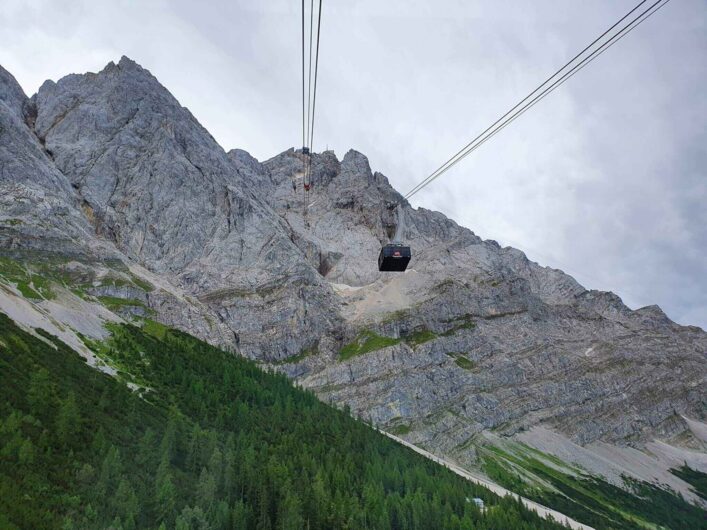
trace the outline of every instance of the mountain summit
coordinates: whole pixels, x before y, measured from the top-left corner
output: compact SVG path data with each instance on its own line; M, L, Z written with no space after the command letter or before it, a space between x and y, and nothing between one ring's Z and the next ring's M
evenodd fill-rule
M351 149L341 160L331 151L312 154L312 187L306 212L301 184L304 154L292 148L262 163L238 148L226 153L190 113L147 70L125 57L100 71L46 82L28 99L8 72L0 68L0 247L4 259L23 265L39 305L66 334L101 337L98 319L139 319L148 317L280 370L328 402L349 406L352 412L418 445L470 467L479 463L484 446L514 442L557 455L616 482L624 474L664 483L691 496L688 485L666 471L684 461L706 469L707 333L698 328L676 325L656 305L632 311L613 293L586 290L568 274L530 262L521 251L482 239L439 213L402 203L413 260L405 274L379 274L375 261L380 248L396 231L390 206L403 199L383 174L373 171L365 155ZM2 309L21 322L27 313L18 310L18 278L3 275L15 287L1 290ZM53 299L45 295L30 279L40 273L55 283ZM101 299L113 315L103 317L85 309Z

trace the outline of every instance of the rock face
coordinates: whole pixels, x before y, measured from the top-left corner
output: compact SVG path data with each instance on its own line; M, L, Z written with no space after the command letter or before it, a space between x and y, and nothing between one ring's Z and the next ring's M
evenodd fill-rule
M340 161L332 151L312 154L313 187L306 199L301 183L303 154L292 149L261 163L242 150L225 151L150 73L125 57L96 74L74 75L44 85L28 100L9 74L0 70L0 249L19 258L33 252L76 256L105 268L115 260L151 284L151 288L93 286L93 295L137 299L154 313L154 318L281 369L325 399L340 404L386 428L404 428L408 440L469 463L475 457L468 442L484 430L512 436L537 426L558 431L581 446L598 441L639 447L654 438L704 452L706 442L693 434L686 419L704 421L707 402L707 335L702 329L675 325L656 305L632 311L613 293L587 291L570 276L529 261L522 252L481 238L437 212L411 208L362 154L351 150ZM379 274L376 261L380 246L395 233L396 219L391 207L402 200L407 239L414 257L406 274ZM341 350L362 353L344 359Z
M56 154L46 144L46 136L36 133L38 113L36 102L39 97L27 98L11 74L0 67L0 257L15 259L36 265L41 264L42 273L52 269L52 279L65 278L82 286L101 281L111 269L120 277L132 262L104 234L100 216L69 175L59 170L55 158L63 153L59 147ZM224 326L219 326L210 311L195 299L190 301L179 295L175 296L176 288L170 284L168 289L155 289L140 296L150 299L150 304L167 310L160 312L164 321L202 335L209 333L213 342L229 347L233 341L232 333ZM68 111L54 121L57 128L67 117ZM79 260L84 264L77 269L75 260ZM131 277L125 276L124 281L131 281ZM81 76L71 76L66 79L75 79Z
M89 223L80 210L80 197L74 192L65 176L54 165L50 155L30 129L36 117L36 109L10 74L0 66L0 217L2 246L8 248L28 248L82 254L90 253L90 247L98 244Z
M336 314L326 310L334 304L332 289L311 267L291 239L289 228L251 188L257 183L248 169L252 161L227 156L205 129L145 70L125 56L117 65L112 63L97 74L67 76L56 83L46 82L35 97L37 112L35 133L53 155L56 167L64 174L83 199L95 222L97 233L112 241L122 253L156 273L168 276L212 309L215 316L233 331L233 347L252 357L267 359L295 354L337 325ZM318 323L311 336L298 333L307 319ZM191 330L187 321L180 326Z

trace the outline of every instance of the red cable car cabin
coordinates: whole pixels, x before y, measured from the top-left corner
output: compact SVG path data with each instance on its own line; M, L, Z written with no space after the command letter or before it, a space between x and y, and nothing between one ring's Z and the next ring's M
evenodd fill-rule
M392 272L401 272L405 271L411 258L411 252L410 247L399 243L391 243L383 246L380 252L378 260L379 271Z

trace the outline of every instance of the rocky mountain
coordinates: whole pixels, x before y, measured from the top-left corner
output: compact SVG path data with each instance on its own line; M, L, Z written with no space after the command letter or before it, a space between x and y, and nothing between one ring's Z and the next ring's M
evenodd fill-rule
M405 274L378 273L376 260L380 246L394 234L397 220L389 207L403 199L382 174L373 172L365 156L351 149L340 161L332 151L312 155L313 186L306 204L302 186L303 154L293 148L261 163L242 150L224 151L191 114L146 70L125 57L100 71L46 82L28 99L9 73L0 69L0 246L2 257L0 308L20 322L32 311L40 311L45 325L95 338L101 338L103 319L154 319L282 371L329 402L340 405L415 444L472 470L485 464L489 446L511 451L540 450L620 485L624 475L665 484L699 503L688 482L667 471L683 463L707 473L707 334L699 328L674 324L656 305L632 311L613 293L586 290L566 273L530 262L521 251L483 239L439 213L403 204L406 240L411 245L414 258ZM32 300L33 309L18 310L20 298ZM92 308L99 303L110 310L110 318Z

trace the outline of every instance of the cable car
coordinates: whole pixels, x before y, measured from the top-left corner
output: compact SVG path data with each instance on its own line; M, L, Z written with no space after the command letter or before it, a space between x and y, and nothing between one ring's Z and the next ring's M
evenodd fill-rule
M384 245L381 250L379 255L378 262L379 271L390 272L404 272L411 258L411 250L409 246L394 242Z
M411 251L410 247L402 243L404 236L405 228L404 209L399 202L391 206L390 209L394 209L397 217L397 225L395 234L392 242L383 246L380 252L378 260L378 265L379 271L386 272L404 272L406 269L411 259Z

